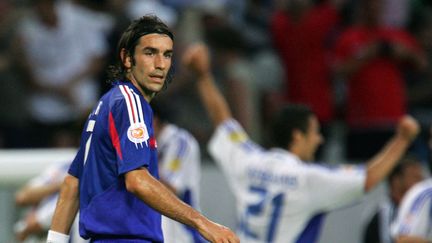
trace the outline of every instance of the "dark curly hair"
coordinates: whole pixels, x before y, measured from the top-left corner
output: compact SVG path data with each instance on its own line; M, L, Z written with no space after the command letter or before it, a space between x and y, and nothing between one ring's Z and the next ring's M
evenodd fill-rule
M309 124L309 120L314 114L309 107L299 104L290 104L281 109L274 117L271 124L270 131L270 136L273 143L272 145L279 148L286 149L290 147L292 142L293 134L294 130L299 130L306 134Z
M146 15L133 21L122 34L119 40L116 51L116 63L108 67L107 73L109 82L113 82L126 79L126 69L121 59L121 54L122 49L125 49L128 55L132 57L132 65L135 61L133 57L134 56L135 48L138 44L140 37L144 36L144 35L157 33L158 34L164 34L168 36L174 41L174 36L166 24L161 21L157 16L151 15ZM164 86L164 90L172 78L171 70L170 70L167 77Z

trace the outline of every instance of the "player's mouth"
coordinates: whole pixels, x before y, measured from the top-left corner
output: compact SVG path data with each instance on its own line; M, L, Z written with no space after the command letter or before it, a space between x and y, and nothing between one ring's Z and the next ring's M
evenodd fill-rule
M149 75L150 79L155 82L160 83L162 83L163 82L165 77L163 76L165 75L152 74L154 75Z

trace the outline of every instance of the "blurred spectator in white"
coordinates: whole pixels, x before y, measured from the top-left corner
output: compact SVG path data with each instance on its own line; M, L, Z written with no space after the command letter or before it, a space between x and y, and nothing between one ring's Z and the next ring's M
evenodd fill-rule
M85 13L72 2L57 0L34 0L32 12L23 21L19 27L19 35L24 53L21 61L26 68L29 76L28 80L32 87L29 102L33 132L32 136L35 140L35 146L75 146L78 135L73 133L74 126L78 125L96 101L98 96L98 86L95 80L95 75L99 73L104 63L103 59L106 52L106 44L104 34L95 22L101 21L96 17L91 19L90 12Z
M167 5L163 4L163 1L157 0L130 0L127 9L128 14L131 19L135 19L140 17L146 14L152 14L156 15L170 27L174 27L177 21L177 13L174 9Z
M15 199L16 205L19 207L28 207L28 209L23 216L15 225L15 230L16 240L19 242L36 242L41 239L45 239L51 224L51 220L54 213L61 184L66 175L69 168L70 162L62 162L50 166L37 176L33 178L16 192ZM70 243L82 243L89 242L79 237L78 226L78 217L77 217L71 230L71 239Z
M382 23L385 27L386 26L397 28L405 28L408 23L409 19L410 7L410 1L412 0L384 0L383 6Z

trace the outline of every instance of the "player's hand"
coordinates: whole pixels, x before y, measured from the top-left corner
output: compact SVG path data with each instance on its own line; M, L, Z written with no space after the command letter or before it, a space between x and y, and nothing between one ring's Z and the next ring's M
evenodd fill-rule
M228 228L222 225L213 222L208 220L206 220L199 225L198 230L201 235L207 240L212 243L239 243L240 241L236 235Z
M417 121L412 117L408 115L405 115L399 122L397 128L397 134L402 137L410 141L414 140L420 131L420 127Z
M183 64L192 71L194 72L200 77L207 75L210 73L210 64L209 51L207 47L203 44L201 43L197 43L188 47L185 51L182 58Z

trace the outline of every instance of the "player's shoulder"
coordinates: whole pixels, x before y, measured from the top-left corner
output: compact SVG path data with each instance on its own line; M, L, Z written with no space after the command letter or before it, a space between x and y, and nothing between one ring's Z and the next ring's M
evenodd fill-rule
M415 198L422 197L427 197L432 199L432 178L430 179L424 180L416 184L409 190L408 194L411 194L412 197L417 197Z

